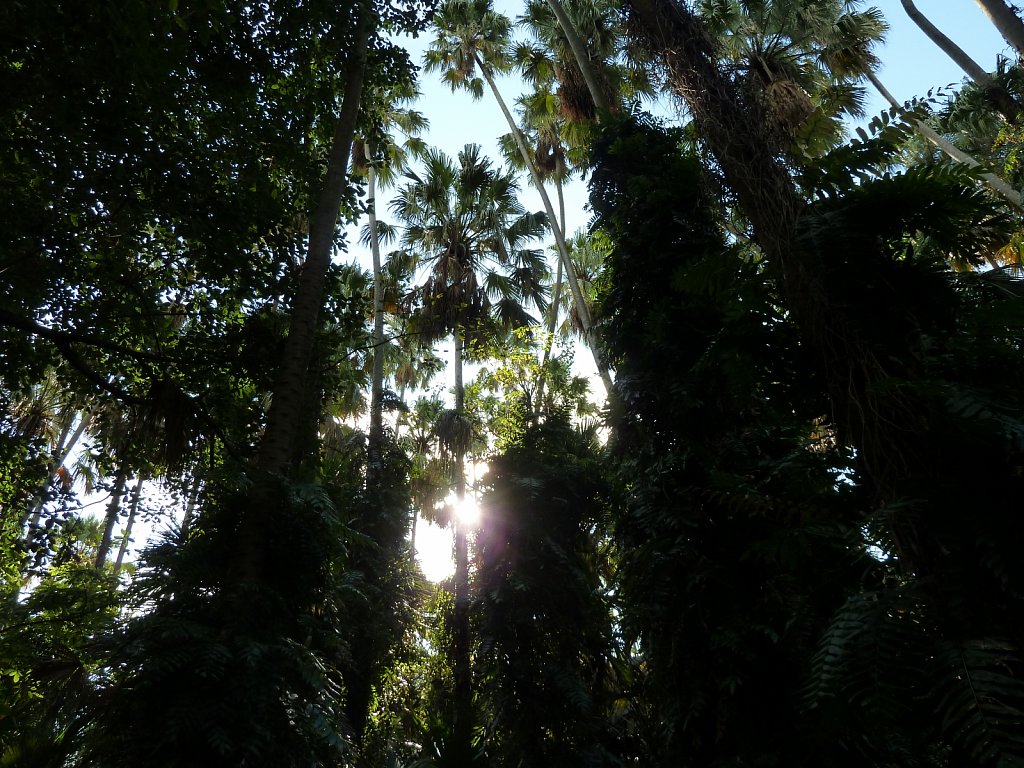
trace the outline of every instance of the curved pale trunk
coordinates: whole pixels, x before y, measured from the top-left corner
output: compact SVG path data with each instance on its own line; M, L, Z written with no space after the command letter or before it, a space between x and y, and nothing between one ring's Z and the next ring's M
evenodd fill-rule
M140 475L133 490L131 504L129 514L114 566L114 572L116 576L121 570L133 527L138 511L140 503L142 486L144 481L143 475Z
M576 30L572 21L568 16L559 0L546 0L564 34L582 74L598 113L611 111L611 107L598 82L588 50Z
M926 36L952 60L978 85L983 88L994 106L1009 120L1015 120L1021 115L1021 106L1006 90L993 81L993 77L919 11L912 0L900 0L907 14Z
M536 424L543 405L543 400L546 381L546 370L550 357L558 319L563 280L563 265L560 258L557 262L555 286L550 306L547 330L547 335L544 342L544 348L532 420ZM559 206L559 223L564 233L566 225L565 218L565 207L563 189L561 178L556 175L555 183Z
M185 508L183 515L179 533L179 542L184 542L192 525L201 488L201 481L197 478L193 478L192 484L189 490Z
M972 156L956 147L921 120L914 119L910 122L918 132L927 140L957 162L972 168L981 168L981 163ZM985 185L1019 211L1024 211L1021 195L1004 180L989 172L984 172L981 177ZM879 93L896 109L903 109L901 105L872 72L868 72L867 77Z
M122 465L116 476L109 503L107 507L102 537L95 556L94 567L98 570L104 566L112 544L113 532L120 510L122 497L124 493L128 472L127 465Z
M66 461L74 447L81 438L92 419L91 413L85 412L74 431L68 438L68 434L72 420L65 425L55 447L52 460L48 465L46 479L38 488L33 497L32 507L26 511L21 520L21 529L28 522L31 528L38 525L41 515L46 492L57 473Z
M1019 57L1024 56L1024 22L1004 0L976 0L977 4L1000 33L1004 39L1017 53Z
M373 6L368 3L361 11L352 48L353 56L347 67L347 79L340 111L337 117L324 180L310 225L307 256L301 270L290 319L289 331L274 387L272 403L267 416L267 424L259 446L258 466L266 471L283 475L291 463L298 430L302 424L306 380L325 292L326 277L330 264L341 205L347 186L347 174L362 92L368 44L374 25Z
M469 604L469 562L467 533L456 512L454 516L455 563L453 634L453 667L455 711L454 738L457 751L461 754L470 754L472 735L472 683L470 661ZM465 411L462 358L463 352L463 342L460 330L453 333L454 345L455 410L459 416L463 416ZM455 478L457 505L462 506L466 491L464 452L460 449L456 457Z
M613 383L607 366L595 347L592 328L593 324L591 315L569 255L568 249L562 228L558 224L553 207L542 180L520 130L499 91L490 73L483 64L479 56L475 56L476 63L483 75L505 117L521 155L529 170L535 187L540 195L551 226L569 285L578 307L581 321L600 376L609 394L613 392Z
M371 249L373 265L373 363L371 381L370 421L368 439L368 455L367 484L372 487L378 480L381 472L381 451L383 436L383 402L384 322L384 291L379 238L376 213L376 195L377 179L376 170L373 164L369 145L364 145L364 150L368 164L368 199L367 204L371 238Z

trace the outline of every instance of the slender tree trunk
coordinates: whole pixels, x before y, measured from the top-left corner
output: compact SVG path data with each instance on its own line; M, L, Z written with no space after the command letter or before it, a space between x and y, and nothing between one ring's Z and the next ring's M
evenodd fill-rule
M383 436L383 407L384 317L384 291L379 238L376 214L376 185L377 179L370 148L368 144L364 147L368 168L368 197L367 204L371 238L371 248L373 264L373 315L374 319L373 340L373 362L371 386L370 421L368 439L368 459L367 478L368 486L373 487L378 481L381 469L381 451Z
M114 573L116 577L122 567L131 534L140 504L141 494L144 479L143 475L139 475L133 491L129 514L114 566Z
M961 150L943 137L921 120L912 119L911 123L918 132L927 140L957 162L972 168L981 168L980 162L967 153ZM1024 204L1019 193L1015 190L1004 180L992 173L986 172L981 175L984 184L992 191L1001 197L1019 211L1024 212ZM885 87L873 72L868 72L867 77L876 89L889 103L895 110L904 108Z
M347 186L347 174L356 124L359 113L369 40L374 28L374 10L368 1L362 8L357 22L351 58L346 69L347 78L341 107L337 118L324 181L310 224L307 257L301 271L291 314L289 331L273 392L273 399L267 417L267 425L260 443L258 466L265 471L284 475L291 461L298 430L302 422L304 386L323 304L326 280L334 245L340 208Z
M595 106L599 114L611 111L611 105L599 84L588 49L580 37L572 21L559 0L547 0L568 43L585 81Z
M275 487L268 475L285 475L292 465L299 436L304 424L306 387L325 290L341 205L347 185L347 175L357 119L359 114L369 43L375 27L376 18L372 2L365 0L359 11L350 57L346 67L347 78L328 157L326 173L310 226L307 257L300 274L292 309L289 330L273 391L273 397L259 449L256 465L263 475L250 491L251 502L241 521L230 569L237 584L257 582L262 578L264 542L276 512Z
M106 513L101 541L95 556L94 567L98 570L104 566L112 543L113 531L119 514L128 474L127 463L123 463L119 469L115 478L110 499Z
M547 214L565 270L566 276L578 307L582 324L600 376L609 394L614 390L613 384L608 368L596 347L596 341L593 337L593 324L591 315L569 255L568 249L562 228L558 225L553 207L542 180L520 130L499 91L490 73L477 55L476 62L505 117L521 155L529 170L535 187L539 192Z
M453 663L455 720L453 732L457 753L468 757L471 749L472 729L472 684L470 660L469 605L469 564L467 532L456 511L454 516L455 544L455 583L453 630ZM455 411L460 416L465 416L465 409L462 362L463 346L461 333L458 329L453 335L454 343ZM466 492L464 448L460 445L456 458L455 476L457 505L461 508Z
M1002 87L995 82L993 77L919 11L912 0L900 0L907 14L926 36L963 70L971 79L983 89L994 107L1010 121L1014 121L1021 115L1021 105Z
M188 494L179 532L179 542L183 542L187 538L188 532L192 524L200 492L201 484L200 480L196 477L194 477L190 488Z
M551 353L558 320L563 280L562 259L557 259L556 280L549 311L549 315L540 373L536 397L537 401L533 410L533 422L536 424L543 407L544 392L547 378L546 372ZM563 187L560 177L555 176L556 191L559 207L559 223L563 233L565 230L565 207Z
M977 4L997 29L1005 40L1017 53L1019 57L1024 56L1024 23L1014 10L1003 0L976 0Z
M70 429L71 421L64 427L55 447L52 460L48 465L46 479L39 487L33 497L33 502L20 521L23 529L27 520L31 528L38 526L47 491L54 477L63 465L87 428L91 420L91 413L83 412L82 417L69 439L67 433Z
M410 530L410 552L409 559L410 563L414 562L416 558L416 541L418 518L418 511L414 506L411 513Z

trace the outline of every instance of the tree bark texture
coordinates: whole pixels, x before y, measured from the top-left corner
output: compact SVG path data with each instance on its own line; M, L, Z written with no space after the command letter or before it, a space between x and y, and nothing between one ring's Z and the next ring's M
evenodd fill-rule
M533 409L533 421L536 422L543 408L544 391L546 386L547 366L550 359L554 338L556 332L563 282L563 261L558 258L556 272L556 280L548 315L547 335L544 341L543 354L536 396L537 400ZM559 205L559 225L564 233L565 227L565 207L562 183L560 177L556 176L555 181L556 189Z
M457 508L454 515L455 566L453 632L453 664L455 719L453 733L457 753L468 757L471 751L473 714L469 619L469 563L467 534L464 525L459 519ZM460 330L453 333L454 347L455 411L459 417L465 417L465 395L463 381L463 342ZM466 492L465 469L465 449L460 444L455 459L455 486L457 507L461 508Z
M377 177L369 145L363 145L368 165L368 196L367 203L371 240L371 249L373 265L373 362L371 383L370 421L367 445L368 451L367 483L371 488L378 481L381 469L381 452L383 436L383 421L384 319L384 291L379 236L376 213L376 197Z
M114 482L104 521L104 527L102 537L95 556L94 567L98 570L104 566L112 544L113 532L120 510L122 496L124 492L128 474L127 464L123 464L117 472Z
M230 568L236 586L259 583L263 579L265 544L278 510L274 500L280 492L270 476L286 476L293 465L295 451L308 415L307 395L310 364L313 354L340 210L347 186L347 175L361 99L370 39L376 26L376 16L372 2L366 2L360 9L346 71L347 78L330 148L326 170L316 208L311 219L307 256L301 271L291 313L289 330L274 387L265 430L259 446L256 467L261 474L249 492L250 503L238 526L237 539Z
M116 576L121 570L135 520L136 520L141 498L141 494L144 478L140 475L133 490L131 504L128 517L122 539L114 565L114 572Z
M21 520L21 528L25 526L27 520L30 524L30 528L38 525L45 499L46 492L57 473L66 461L71 451L81 438L91 421L91 414L87 411L82 414L81 419L71 436L67 437L67 432L70 428L70 422L66 426L59 438L54 449L53 457L47 468L47 475L45 480L38 488L34 495L31 507L26 510ZM31 532L25 536L31 539Z

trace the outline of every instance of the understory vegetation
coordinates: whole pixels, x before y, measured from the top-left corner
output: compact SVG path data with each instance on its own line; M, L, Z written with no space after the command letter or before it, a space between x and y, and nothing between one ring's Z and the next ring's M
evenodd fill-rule
M530 0L510 18L487 1L172 0L154 3L42 0L0 6L0 521L0 766L332 766L350 768L733 768L748 767L1008 768L1024 765L1024 303L1021 153L1024 85L1017 58L971 69L963 85L865 115L865 87L876 87L886 18L860 0ZM494 157L473 143L452 156L430 145L421 90L437 82L499 108L508 124ZM450 531L452 571L435 583L423 573L426 524ZM1003 0L980 2L1014 52L1024 51L1024 24ZM566 232L566 186L588 187L590 226ZM405 50L416 35L429 41L422 62ZM543 211L523 204L527 187L542 195ZM674 105L673 120L651 114L657 101ZM933 34L935 56L958 54ZM931 25L905 0L915 24Z

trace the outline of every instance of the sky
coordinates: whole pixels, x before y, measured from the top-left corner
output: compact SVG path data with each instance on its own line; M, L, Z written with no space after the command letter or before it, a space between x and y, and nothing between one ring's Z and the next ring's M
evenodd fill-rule
M925 37L906 15L899 0L879 0L873 3L862 3L861 7L878 7L891 27L886 42L878 51L882 64L880 79L899 100L924 95L929 89L961 83L963 72ZM430 121L431 128L426 138L429 143L454 156L466 143L479 143L493 160L500 158L494 138L509 131L499 109L489 93L478 102L463 92L452 93L438 76L424 74L420 75L423 96L418 107ZM973 0L916 0L918 9L986 69L994 70L998 54L1009 55L1010 50ZM585 187L575 184L567 201L569 234L587 225L589 217L585 209ZM524 88L515 78L504 77L498 85L510 105ZM868 84L868 118L889 106ZM429 34L406 42L414 61L419 61L430 39ZM520 3L512 0L496 0L496 8L513 19L519 14ZM543 209L539 196L524 188L524 202L533 210Z
M931 89L960 83L964 73L936 47L906 15L900 0L882 0L874 3L862 3L861 7L875 6L882 11L890 27L885 43L877 52L882 62L879 78L896 98L902 100L924 95ZM423 95L417 108L431 121L426 141L453 156L467 143L479 143L488 156L496 161L501 158L495 139L509 130L498 106L488 91L482 100L475 101L465 92L452 93L436 74L421 73L420 85ZM998 55L1010 56L1011 51L973 0L916 0L917 8L987 70L995 70ZM436 580L452 574L451 533L420 521L418 535L418 547L421 565L428 576ZM586 227L589 221L585 184L578 179L566 189L567 235ZM512 104L525 87L517 78L503 77L498 84L507 103ZM890 105L868 84L868 120ZM431 38L429 34L405 43L413 59L419 62ZM581 374L594 378L595 368L587 350L577 349L576 359ZM542 201L523 178L523 203L531 210L543 210ZM496 8L513 19L519 14L520 3L507 0L495 0ZM660 113L670 118L673 109L662 106ZM358 254L360 264L369 264L366 254Z
M899 100L924 95L929 89L961 83L964 74L908 19L899 0L878 0L861 6L873 5L881 10L890 26L886 42L878 51L882 64L878 77ZM477 102L464 92L452 93L437 75L422 74L421 79L422 98L417 107L429 119L431 128L424 139L453 156L467 143L479 143L487 155L496 161L501 157L495 139L509 130L499 109L489 94ZM1010 56L1011 51L973 0L916 0L918 9L986 69L994 70L998 55ZM417 535L422 565L428 576L436 580L451 574L451 533L432 527L420 520ZM577 179L566 191L568 235L588 224L585 184ZM370 266L370 254L356 244L355 228L350 228L349 241L353 246L345 261L355 261L365 268ZM516 78L504 77L498 84L510 105L524 88ZM414 61L419 62L430 38L429 34L404 42ZM576 360L581 374L593 377L595 370L588 352L577 349ZM868 119L889 105L868 86ZM531 210L542 210L542 203L523 178L523 202ZM511 0L496 0L497 9L513 18L519 13L520 4ZM379 209L382 220L388 220L383 198ZM133 550L144 544L145 534L140 532ZM669 118L672 108L663 108L662 114ZM98 503L94 509L103 510Z

